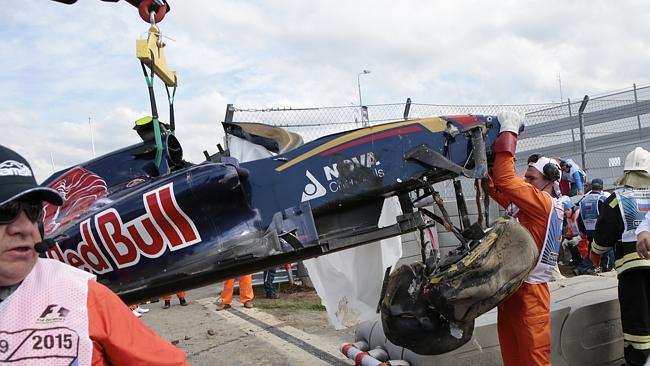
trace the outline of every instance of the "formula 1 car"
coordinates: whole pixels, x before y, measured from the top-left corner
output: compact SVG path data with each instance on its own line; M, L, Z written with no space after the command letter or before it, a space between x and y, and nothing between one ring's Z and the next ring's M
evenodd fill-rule
M181 145L165 124L152 121L136 126L143 141L54 174L43 183L61 192L65 199L63 207L45 205L45 237L59 238L46 255L92 273L129 303L207 284L296 260L305 259L424 228L423 211L414 211L413 201L437 195L431 185L460 175L477 178L486 177L491 148L499 129L496 117L463 115L398 121L330 135L268 158L241 163L224 151L199 164L190 164L183 160ZM395 225L381 228L377 226L383 199L398 195L404 213ZM230 122L224 125L227 133L251 139L274 141L267 137L255 135L255 125ZM162 144L163 158L156 161L156 141ZM459 238L472 237L449 225Z
M462 246L442 262L427 257L423 246L422 263L403 267L386 276L380 304L385 334L392 342L424 354L438 354L458 347L472 338L474 318L488 310L515 290L529 271L537 254L531 237L515 220L505 220L486 230L488 219L487 174L493 146L499 131L499 121L495 116L467 115L406 119L329 135L303 145L299 136L262 124L224 122L225 134L261 146L277 155L240 162L224 149L197 165L184 161L182 148L175 136L173 98L177 84L176 73L168 69L158 24L170 8L163 0L126 0L139 9L140 17L150 24L147 40L136 40L136 50L149 90L153 117L137 120L135 129L143 141L54 174L43 183L59 191L66 198L63 206L44 205L43 231L46 239L35 247L41 254L98 275L97 280L112 289L127 303L135 303L298 260L311 258L439 224L455 234ZM433 184L462 176L476 179L478 221L471 225L460 184L454 184L462 228L453 225ZM153 87L153 76L158 76L167 89L170 111L170 125L159 122ZM397 195L403 212L393 225L381 228L378 224L385 198ZM518 256L517 266L503 265L502 257ZM433 203L438 205L442 218L425 207ZM71 4L76 0L55 0Z
M485 220L480 213L477 225L470 225L460 186L455 186L464 232L425 209L413 209L429 197L438 203L445 217L446 212L432 184L460 176L481 179L483 194L487 184L487 164L500 126L496 117L464 115L397 121L330 135L298 147L292 135L271 126L246 123L224 123L225 133L262 145L278 154L272 157L241 163L224 151L197 165L184 161L181 145L174 135L173 98L176 86L176 74L167 68L158 24L170 9L166 0L127 0L150 26L148 39L136 41L136 52L147 81L153 117L135 122L142 143L124 148L54 174L44 183L62 193L65 199L63 207L45 206L44 234L50 239L46 255L90 272L129 303L199 286L295 260L313 257L426 227L423 214L444 225L469 249L468 240L482 237L487 220L487 194L483 195ZM153 88L154 75L162 80L170 97L170 126L159 122ZM384 198L398 196L404 213L393 226L378 228L378 221ZM77 0L54 0L72 5Z

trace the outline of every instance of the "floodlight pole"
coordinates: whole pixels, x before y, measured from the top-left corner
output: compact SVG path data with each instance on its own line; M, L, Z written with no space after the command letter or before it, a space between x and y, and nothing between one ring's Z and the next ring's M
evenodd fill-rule
M361 72L357 74L358 83L359 103L360 110L360 114L362 121L362 126L366 128L366 122L363 117L363 108L361 92L360 81L360 76L364 74L369 74L371 70L365 70L365 69Z

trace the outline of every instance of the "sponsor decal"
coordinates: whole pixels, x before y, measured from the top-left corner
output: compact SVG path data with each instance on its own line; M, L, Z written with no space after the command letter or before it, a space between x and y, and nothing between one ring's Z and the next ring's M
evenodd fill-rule
M172 182L161 187L143 194L142 199L145 210L144 214L129 221L124 222L119 212L114 208L106 209L94 215L94 226L95 230L91 229L91 218L87 219L79 224L81 240L75 248L62 250L58 244L47 252L47 256L61 261L91 273L102 274L118 269L131 267L139 263L142 256L149 258L158 258L168 250L175 251L201 242L200 234L195 224L176 202ZM104 255L100 245L108 253L109 259Z
M49 187L59 192L64 199L64 204L61 206L57 206L47 203L44 206L44 220L45 234L48 235L61 227L65 227L69 222L74 220L91 208L97 200L106 195L107 191L107 184L100 176L82 167L76 167L69 170L58 179L49 184Z
M302 198L301 203L306 201L324 196L327 192L325 188L313 175L308 169L306 175L310 182L306 184L306 185L302 194Z
M13 160L6 160L0 164L0 176L21 176L30 177L33 175L31 169L26 165L17 161Z
M307 201L324 196L329 192L333 193L337 192L341 189L348 188L358 183L353 179L344 179L340 173L344 166L345 171L351 172L360 167L371 169L373 176L381 178L385 175L384 170L380 167L381 162L376 159L373 152L369 152L349 159L345 159L338 163L327 165L322 168L324 179L320 181L307 169L306 176L309 181L305 186L302 196L301 202Z
M128 188L131 188L142 183L146 182L146 180L142 178L136 178L131 180L126 184L127 189Z

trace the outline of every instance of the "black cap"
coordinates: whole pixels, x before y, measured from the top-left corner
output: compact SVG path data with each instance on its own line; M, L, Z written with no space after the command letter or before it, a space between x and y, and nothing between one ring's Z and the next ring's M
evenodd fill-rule
M604 184L603 180L599 178L594 178L596 179L592 179L591 184L591 186L603 187L604 185Z
M63 204L63 199L58 192L50 188L39 186L36 182L32 169L28 162L20 155L14 151L4 146L0 145L0 206L15 200L26 201L33 201L40 202L45 201L58 206Z

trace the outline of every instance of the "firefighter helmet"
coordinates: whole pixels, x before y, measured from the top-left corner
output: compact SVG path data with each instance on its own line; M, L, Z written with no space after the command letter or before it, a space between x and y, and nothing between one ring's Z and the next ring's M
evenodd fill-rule
M642 171L650 174L650 152L640 147L636 147L633 151L628 154L626 158L624 167L624 171Z

